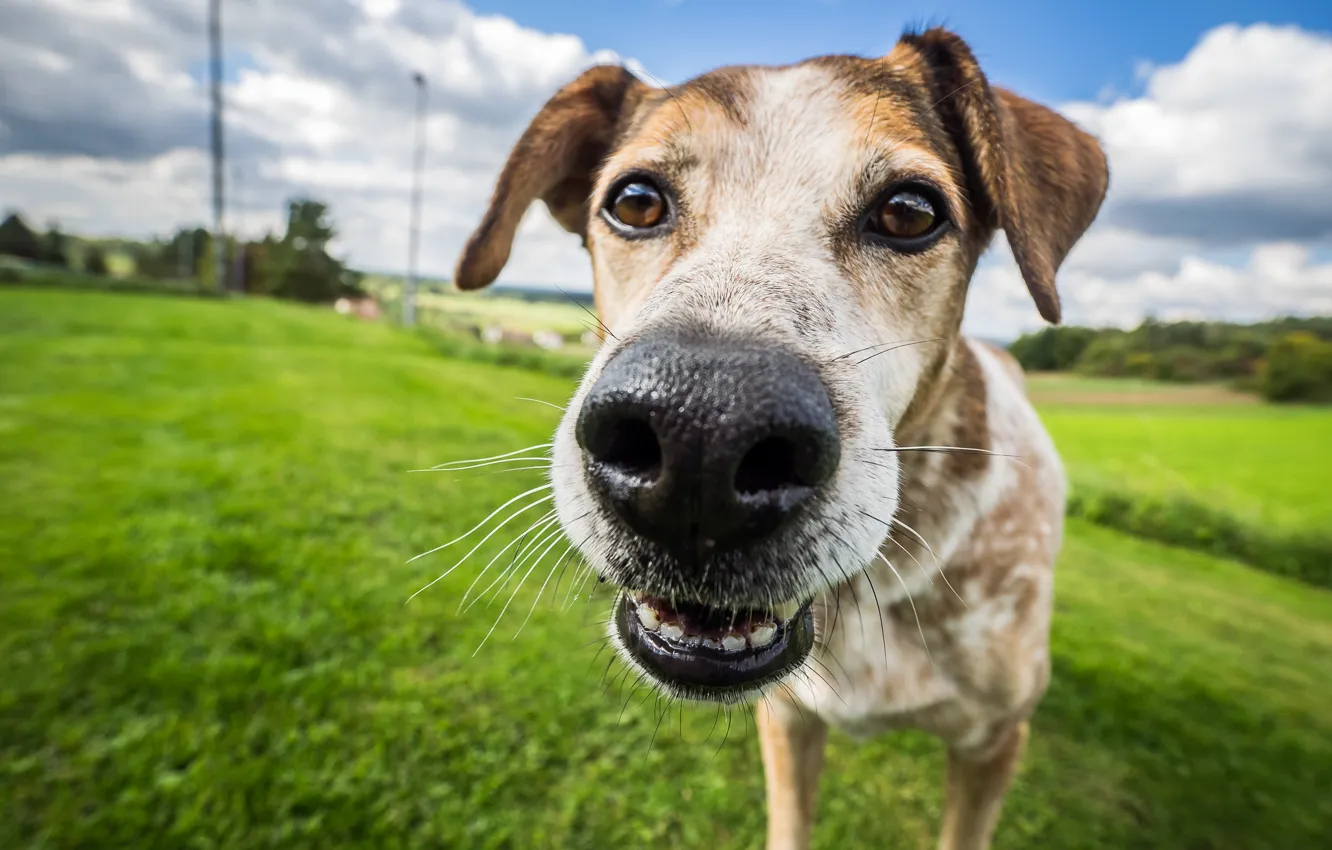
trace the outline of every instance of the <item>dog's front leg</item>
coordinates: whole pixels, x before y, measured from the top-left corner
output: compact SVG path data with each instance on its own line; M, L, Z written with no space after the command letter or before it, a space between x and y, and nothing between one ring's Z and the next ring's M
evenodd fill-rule
M756 714L766 779L767 820L767 850L803 850L808 849L827 734L827 725L808 711L803 711L784 699L774 697L758 702Z
M1029 727L1026 721L1002 728L983 750L966 752L950 749L948 756L946 803L940 850L988 850L1004 799L1027 743Z

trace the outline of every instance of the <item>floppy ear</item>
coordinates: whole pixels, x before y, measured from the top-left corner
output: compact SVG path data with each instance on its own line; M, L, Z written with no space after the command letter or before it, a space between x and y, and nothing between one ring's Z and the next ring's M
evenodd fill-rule
M925 63L933 107L954 140L969 176L969 194L985 222L1004 229L1015 259L1042 317L1057 325L1062 311L1054 279L1060 264L1097 215L1107 189L1109 176L1106 158L1097 140L1054 111L1002 89L990 87L969 47L957 35L937 27L918 35L904 35L900 42L916 50Z
M481 221L466 243L455 268L454 285L463 290L479 289L493 282L507 262L517 226L533 200L542 199L555 219L567 230L586 239L587 205L597 169L608 153L624 117L630 115L648 87L621 66L593 66L554 95L536 115L509 155Z

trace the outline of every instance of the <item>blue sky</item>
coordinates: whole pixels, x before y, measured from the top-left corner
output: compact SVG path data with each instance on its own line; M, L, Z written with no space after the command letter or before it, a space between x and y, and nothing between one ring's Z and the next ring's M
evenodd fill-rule
M1069 2L1042 0L1020 3L968 0L945 3L856 0L590 0L566 3L547 0L479 0L469 3L477 12L502 14L530 28L576 34L592 49L608 48L641 61L653 74L668 82L680 81L721 64L790 62L825 53L885 54L904 27L911 24L945 24L968 40L992 80L1044 100L1095 99L1108 85L1123 93L1135 90L1135 67L1141 59L1161 64L1180 61L1204 32L1222 23L1293 23L1312 30L1332 31L1332 2L1228 0Z

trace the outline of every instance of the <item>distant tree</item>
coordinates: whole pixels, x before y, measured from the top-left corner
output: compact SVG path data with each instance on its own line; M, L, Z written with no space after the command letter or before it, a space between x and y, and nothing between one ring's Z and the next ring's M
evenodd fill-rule
M11 213L0 224L0 255L6 255L39 262L43 256L42 240L26 223L18 213Z
M42 241L42 261L55 265L65 267L69 265L66 235L60 229L58 223L53 222L48 226L48 230Z
M1260 389L1265 399L1280 402L1332 402L1332 342L1324 341L1308 331L1294 331L1281 336L1270 346L1260 372Z
M312 250L322 252L336 235L336 231L328 217L329 213L327 205L322 202L309 198L296 198L289 202L287 230L283 241L291 245L299 251Z
M91 245L84 254L84 269L87 273L98 276L105 276L109 274L109 269L105 253L98 245Z
M248 292L295 300L320 303L332 301L341 296L361 295L360 277L346 267L344 263L328 253L328 243L337 235L327 205L306 196L289 201L286 230L280 239L270 236L242 247L241 260Z
M172 277L187 278L196 276L203 260L207 257L211 234L202 227L180 229L165 243L160 246L160 265L165 269L174 269L170 273Z
M1088 328L1073 326L1045 327L1038 332L1023 335L1010 346L1010 351L1027 371L1060 371L1072 369L1087 347L1096 336L1097 332Z

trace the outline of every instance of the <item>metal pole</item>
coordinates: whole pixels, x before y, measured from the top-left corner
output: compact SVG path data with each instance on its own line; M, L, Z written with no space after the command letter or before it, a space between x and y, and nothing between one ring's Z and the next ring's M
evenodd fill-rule
M226 291L226 247L224 233L224 157L222 111L223 106L221 85L222 67L221 0L210 0L208 28L210 45L210 75L212 110L211 120L213 212L213 250L214 284L222 291Z
M419 234L422 196L422 182L425 146L425 121L427 98L426 78L418 72L412 75L417 92L415 157L411 209L411 219L409 243L408 271L403 293L402 316L403 325L410 327L415 324L415 303L417 287L417 267L419 248Z

